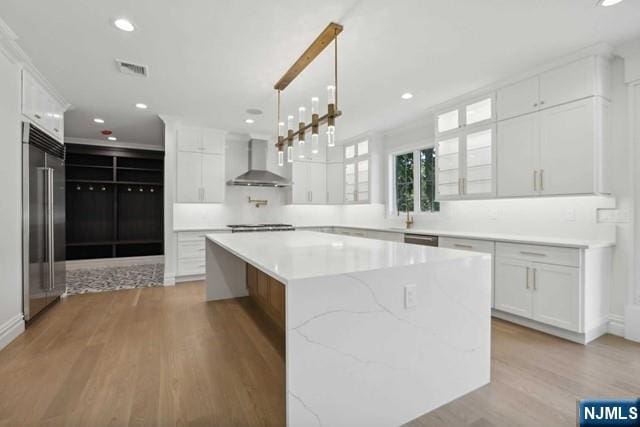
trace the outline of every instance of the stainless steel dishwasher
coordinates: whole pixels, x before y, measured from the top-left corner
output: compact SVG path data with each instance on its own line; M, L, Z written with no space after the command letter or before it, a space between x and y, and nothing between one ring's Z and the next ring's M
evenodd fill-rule
M410 234L404 234L404 243L416 244L420 245L438 247L438 236L432 235Z

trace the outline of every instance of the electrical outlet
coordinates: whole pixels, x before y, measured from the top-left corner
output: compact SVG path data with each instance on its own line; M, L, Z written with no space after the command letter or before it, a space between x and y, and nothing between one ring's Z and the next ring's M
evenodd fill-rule
M567 208L565 216L567 221L575 221L576 219L576 213L574 208Z
M404 286L404 295L405 309L408 309L417 306L417 290L415 284L409 284Z

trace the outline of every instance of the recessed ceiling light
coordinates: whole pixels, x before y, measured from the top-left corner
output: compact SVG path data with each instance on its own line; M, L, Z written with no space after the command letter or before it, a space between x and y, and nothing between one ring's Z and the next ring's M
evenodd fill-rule
M109 136L108 139L108 140L112 141L116 141L117 139L117 138L113 136Z
M252 115L262 115L263 113L263 111L259 109L255 108L250 108L246 110L246 113Z
M412 98L414 94L407 92L401 95L401 97L402 99L407 100Z
M249 124L253 124L254 122L254 120L249 118L247 118L246 120L245 118L245 123Z
M605 7L607 7L615 5L621 2L623 0L599 0L597 4L597 5Z
M142 103L137 103L135 106L140 109L146 109L149 107L146 104Z
M117 18L113 23L115 27L123 31L127 32L131 32L135 30L135 26L128 20L124 18Z
M103 124L104 122L104 120L100 118L95 118L92 120L96 123Z

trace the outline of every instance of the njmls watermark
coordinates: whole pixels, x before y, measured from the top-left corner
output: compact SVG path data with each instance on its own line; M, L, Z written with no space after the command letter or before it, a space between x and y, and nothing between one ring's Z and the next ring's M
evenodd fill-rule
M640 398L634 399L585 399L578 402L577 413L578 424L580 427L597 426L636 426L640 427Z

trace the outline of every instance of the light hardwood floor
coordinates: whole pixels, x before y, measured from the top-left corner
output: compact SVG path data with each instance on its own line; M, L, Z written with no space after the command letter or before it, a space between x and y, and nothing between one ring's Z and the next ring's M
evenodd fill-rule
M280 331L246 299L205 304L202 282L166 288L151 288L73 296L62 301L33 323L25 333L0 353L0 425L99 426L141 425L274 426L284 425L284 341ZM612 336L605 336L585 347L494 319L492 334L492 383L414 421L408 426L575 426L576 399L582 397L627 397L640 395L640 345Z

